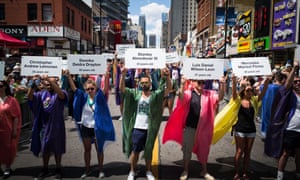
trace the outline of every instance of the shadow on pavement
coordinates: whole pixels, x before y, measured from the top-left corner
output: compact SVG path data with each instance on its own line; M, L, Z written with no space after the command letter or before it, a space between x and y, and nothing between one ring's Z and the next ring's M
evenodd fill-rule
M251 160L250 163L248 170L248 175L250 178L251 179L265 179L265 180L269 179L273 179L276 177L277 173L277 168L272 166L267 165L269 164L264 164L260 162L253 160ZM223 165L221 166L230 166L232 167L230 171L231 171L230 176L225 176L227 173L224 174L224 172L219 172L217 171L219 175L224 175L225 179L232 179L232 178L234 174L234 157L225 157L223 158L218 158L215 160ZM293 179L294 177L293 172L287 172L286 170L285 174L285 178L288 179ZM240 172L242 172L242 163L241 165ZM211 168L214 169L214 167ZM218 177L220 176L215 176Z

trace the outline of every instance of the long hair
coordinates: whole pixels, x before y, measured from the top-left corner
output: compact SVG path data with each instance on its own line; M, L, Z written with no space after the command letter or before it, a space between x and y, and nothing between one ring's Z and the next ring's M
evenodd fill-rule
M3 85L5 89L5 95L8 96L13 96L12 92L11 91L10 87L7 81L1 80L3 81L0 81Z

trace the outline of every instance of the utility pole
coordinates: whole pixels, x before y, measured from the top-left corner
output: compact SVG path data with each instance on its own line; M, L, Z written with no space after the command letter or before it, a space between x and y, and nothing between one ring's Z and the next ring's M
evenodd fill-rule
M225 18L224 29L225 33L224 42L224 58L226 58L227 43L227 31L228 17L227 19L228 13L228 1L230 0L226 0L225 5Z
M102 54L102 16L101 18L102 12L102 0L99 0L99 18L100 28L98 32L99 40L99 53Z

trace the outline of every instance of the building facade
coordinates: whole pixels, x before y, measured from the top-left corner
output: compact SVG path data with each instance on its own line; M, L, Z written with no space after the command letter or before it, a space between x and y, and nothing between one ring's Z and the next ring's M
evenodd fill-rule
M169 33L168 38L168 45L180 44L178 48L177 46L177 50L179 47L182 51L184 49L182 48L186 42L187 33L192 30L197 21L197 1L193 0L172 0L170 9L169 14L169 25L168 29ZM184 39L179 39L181 38L186 38ZM179 42L174 42L177 41Z
M93 48L92 43L92 29L91 8L86 5L85 3L80 0L56 0L58 1L46 0L33 1L27 0L20 1L10 1L0 2L0 6L4 7L5 18L0 19L0 29L13 36L29 42L30 46L28 48L22 49L20 53L25 53L33 55L64 56L71 53L86 53ZM18 13L16 13L16 8L18 9Z
M289 60L299 60L300 55L299 54L300 30L299 32L300 4L298 1L280 0L250 0L246 1L240 0L217 0L213 1L207 0L198 0L198 12L197 31L196 35L197 41L196 45L199 50L197 56L200 57L241 57L262 56L269 57L271 65L274 67L276 65L280 66L284 64ZM222 24L217 24L218 19L216 10L221 7L226 8L227 20ZM230 9L233 9L235 14L234 24L228 24L232 17L227 17L230 13ZM225 20L225 12L223 17Z

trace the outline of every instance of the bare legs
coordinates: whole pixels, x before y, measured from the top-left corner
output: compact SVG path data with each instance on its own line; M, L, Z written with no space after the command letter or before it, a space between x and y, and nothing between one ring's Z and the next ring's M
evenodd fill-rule
M247 178L247 172L250 161L251 152L254 141L255 138L244 138L236 136L235 135L236 149L235 157L234 161L235 169L235 174L234 179L238 179L239 177L239 172L240 162L242 155L244 155L243 162L243 175L246 180Z
M86 172L90 171L91 152L92 142L91 144L92 139L90 138L83 138L84 152L84 157L86 169ZM104 158L103 150L102 152L98 152L97 147L97 143L95 143L95 147L97 151L98 162L99 172L102 172L103 168L103 164Z

